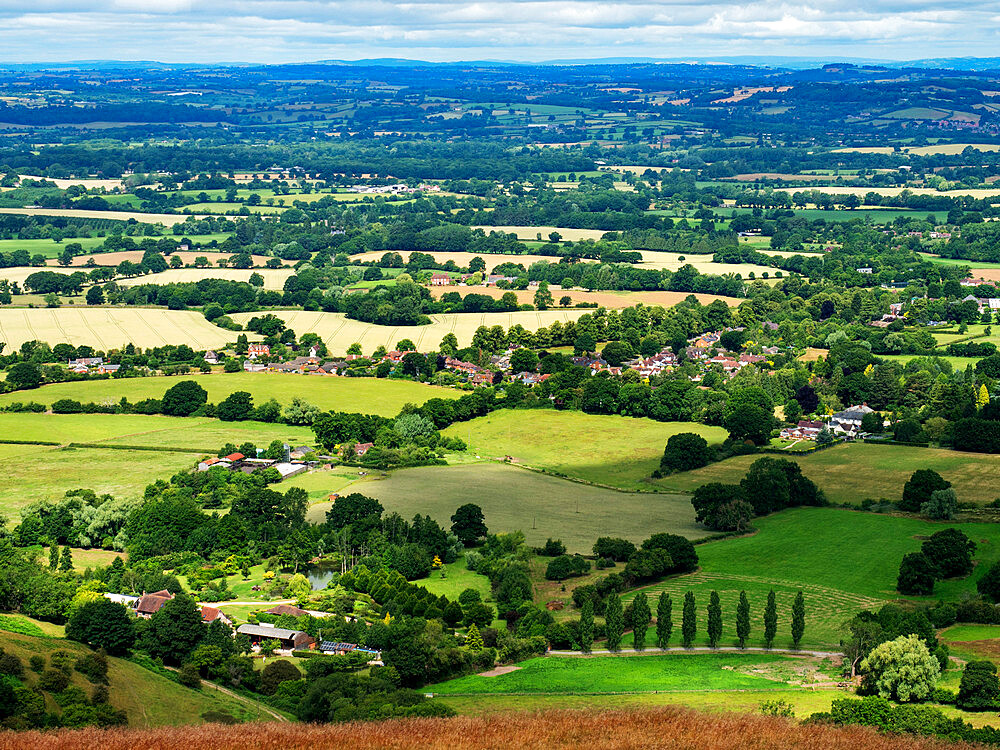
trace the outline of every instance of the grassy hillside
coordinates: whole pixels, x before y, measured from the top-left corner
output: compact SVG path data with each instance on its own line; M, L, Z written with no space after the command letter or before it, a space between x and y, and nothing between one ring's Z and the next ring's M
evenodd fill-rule
M76 750L81 747L115 750L183 748L187 750L333 750L345 747L438 750L506 750L512 746L529 750L573 750L583 747L605 750L657 747L682 747L686 750L759 750L763 748L806 748L818 750L973 750L969 744L904 736L882 735L867 727L800 726L783 719L751 714L706 714L672 707L651 709L574 711L518 712L477 717L399 720L383 722L312 725L268 723L247 727L214 726L137 731L95 730L0 734L0 750Z
M695 522L693 509L688 498L682 495L620 492L581 484L501 464L482 463L443 467L424 467L394 471L387 478L356 482L348 489L340 487L335 476L327 492L357 491L380 500L387 511L411 518L415 513L428 514L447 528L451 517L457 507L472 500L482 508L490 531L523 530L529 545L542 545L548 537L561 539L571 551L589 553L598 535L621 536L639 542L656 531L669 531L697 539L711 533ZM309 520L321 521L330 504L325 502L310 506ZM327 472L305 476L302 482L310 486L323 480ZM296 477L291 483L301 485Z
M448 428L444 433L465 439L473 453L495 458L511 456L515 462L589 481L627 489L650 488L644 481L657 468L668 437L681 432L693 432L701 435L711 443L721 443L728 434L721 428L692 423L665 423L647 419L587 414L581 412L545 410L502 410L480 418Z
M805 474L821 488L832 502L857 503L866 498L898 500L902 495L903 486L915 470L925 468L934 469L952 483L960 501L985 504L1000 496L1000 492L995 485L997 459L990 455L958 452L945 449L851 443L807 455L787 455L788 459L797 461ZM740 456L696 470L670 476L652 483L664 489L687 492L709 482L737 483L745 475L748 468L759 456Z
M207 688L193 690L126 660L109 658L109 688L112 705L117 709L126 711L131 727L151 727L202 723L201 715L207 711L222 711L242 720L250 720L257 714L249 704ZM90 652L88 647L58 637L43 637L0 631L0 647L20 657L26 665L32 655L41 655L48 661L52 653L61 650L78 656ZM92 686L82 674L74 672L70 683L90 694ZM24 681L29 685L35 685L38 675L26 667ZM48 710L54 710L57 704L49 699Z
M64 397L86 402L114 403L125 397L133 402L148 398L160 398L166 390L182 380L195 380L208 392L210 401L216 404L234 391L249 391L258 405L272 398L283 404L289 403L294 395L325 409L395 416L404 404L410 402L419 404L431 398L457 398L463 394L453 389L427 385L405 380L327 377L272 373L215 373L169 377L133 378L128 379L85 381L48 385L29 392L15 392L0 396L0 405L31 400L49 405Z
M931 599L959 600L963 591L975 591L975 582L1000 555L1000 527L994 524L951 524L825 508L799 508L754 521L759 533L744 537L727 539L698 546L699 571L642 588L652 599L667 590L674 602L674 644L680 641L679 626L682 601L687 590L696 593L699 644L706 642L707 606L711 590L718 591L723 605L723 645L735 642L735 610L740 590L746 590L751 606L751 642L757 646L763 633L762 618L768 590L776 590L779 621L777 646L790 646L791 603L799 589L805 594L806 612L805 647L837 647L844 622L862 608L877 608L888 601L902 598L895 590L899 564L904 554L919 550L922 540L936 531L950 527L960 528L977 543L976 570L969 578L939 582ZM634 591L622 598L631 600Z

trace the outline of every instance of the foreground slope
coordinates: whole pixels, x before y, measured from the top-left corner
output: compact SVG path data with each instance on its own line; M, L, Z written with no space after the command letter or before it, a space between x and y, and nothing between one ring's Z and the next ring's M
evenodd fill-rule
M146 750L328 750L345 747L442 750L522 748L552 750L586 747L595 750L667 747L689 750L747 750L801 748L812 750L911 750L969 750L973 745L907 737L878 735L870 729L857 727L802 726L780 719L749 715L710 715L674 708L646 710L617 710L598 712L559 711L438 719L397 720L378 723L324 725L278 724L256 724L252 727L212 725L152 730L104 730L94 729L0 734L0 750L31 748L35 750L129 750L140 747Z

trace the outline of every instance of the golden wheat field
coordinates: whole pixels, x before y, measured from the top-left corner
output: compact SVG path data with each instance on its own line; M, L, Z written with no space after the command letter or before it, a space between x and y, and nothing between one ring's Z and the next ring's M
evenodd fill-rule
M972 750L973 745L914 737L881 735L865 727L802 726L784 719L747 714L702 714L686 709L669 707L643 710L552 711L449 718L394 720L375 723L314 724L260 723L245 725L211 725L141 730L95 728L41 732L0 733L0 750L134 750L315 750L383 748L389 750L577 750L645 750L652 747L682 750L915 750Z
M421 326L387 326L371 324L347 318L343 313L332 313L301 311L274 311L299 336L307 332L318 333L333 353L344 353L352 343L360 343L364 352L368 353L381 346L391 349L403 338L411 339L419 351L435 350L446 333L454 333L460 346L468 346L478 327L499 325L507 329L517 324L532 332L558 321L562 323L579 318L583 314L594 311L586 309L561 309L557 310L501 313L463 313L432 315L430 324ZM244 323L256 313L239 313L229 316L237 322Z

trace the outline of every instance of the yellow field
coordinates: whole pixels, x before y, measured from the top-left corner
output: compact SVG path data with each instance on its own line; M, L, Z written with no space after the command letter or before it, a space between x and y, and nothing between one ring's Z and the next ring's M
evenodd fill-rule
M80 308L65 307L50 309L0 309L0 340L7 344L7 351L18 348L24 341L35 340L44 341L50 344L67 343L77 346L86 344L102 350L121 347L128 343L149 347L185 343L196 349L216 348L234 340L238 334L213 326L198 312L140 308ZM260 338L251 333L250 338Z
M255 269L183 268L117 281L120 286L132 286L146 284L159 284L195 282L208 278L247 282L253 273L259 273L264 279L264 289L273 290L282 290L285 280L295 272L291 269ZM4 277L4 272L10 269L1 269L0 278Z
M191 215L187 214L169 214L117 211L112 211L73 209L12 208L0 208L0 213L22 215L30 215L93 219L108 219L126 221L133 218L137 221L143 223L160 223L166 226L171 226L184 221ZM196 215L196 219L205 219L205 215Z
M639 303L650 306L672 307L692 295L684 292L664 291L597 291L591 292L579 289L564 290L558 285L549 287L555 299L559 300L563 296L569 296L574 304L581 302L592 302L609 309L621 309L634 306ZM497 300L510 291L492 287L481 287L441 286L431 288L431 295L437 298L450 291L483 294ZM732 307L738 306L744 299L706 294L693 294L702 304L707 305L716 300L722 300ZM535 291L531 289L513 291L520 304L532 304Z
M501 325L506 329L516 324L522 325L526 330L533 331L557 321L564 322L577 319L583 314L591 311L583 308L534 312L444 314L431 316L432 324L423 326L380 326L346 318L344 314L302 311L275 311L299 337L306 332L318 333L333 353L342 354L352 343L359 342L366 355L381 345L391 350L399 340L409 337L420 351L436 350L443 336L450 332L455 334L461 346L469 345L478 326ZM238 313L231 316L237 322L244 323L257 313Z
M20 175L21 179L46 180L54 183L59 189L65 189L74 185L83 185L86 189L99 188L104 188L110 191L116 188L121 188L123 184L122 179L82 178L55 178L26 175Z
M958 143L960 144L945 144L917 147L902 147L903 152L922 156L938 154L952 155L961 153L965 148L970 147L978 151L987 152L992 152L1000 150L1000 145L992 144ZM847 152L877 154L890 154L894 152L893 147L851 147L832 150L836 153L843 153Z
M554 231L559 233L564 240L578 241L584 239L598 239L607 232L600 230L561 228L549 226L540 227L528 226L484 226L472 227L474 229L483 229L488 235L492 230L516 235L520 240L535 240L540 232L542 240L547 240L550 233Z
M700 273L720 275L731 273L741 274L745 279L752 271L759 277L764 271L773 276L776 269L766 266L746 263L736 264L715 263L710 254L694 255L690 254L686 255L668 252L644 250L641 253L643 260L642 266L659 269L664 269L675 271L685 265L693 265ZM685 260L681 261L682 256Z
M486 265L487 271L492 271L496 266L508 262L524 265L526 269L532 264L540 261L552 263L558 263L558 257L529 254L517 255L495 254L483 254L479 255L469 252L460 252L432 251L426 253L434 258L436 262L444 264L450 260L460 267L467 267L474 257L481 257ZM352 260L359 260L363 262L378 261L387 251L373 251L350 256ZM406 262L409 253L400 253Z

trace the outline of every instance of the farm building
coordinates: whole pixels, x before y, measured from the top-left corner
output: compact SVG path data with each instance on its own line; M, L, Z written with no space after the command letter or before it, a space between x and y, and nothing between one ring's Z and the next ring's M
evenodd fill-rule
M247 635L253 645L259 645L262 641L275 640L279 642L281 650L295 650L315 647L315 640L305 632L264 625L243 624L237 629L237 633Z
M166 589L149 594L145 594L139 598L136 604L136 613L140 618L149 619L162 608L164 604L175 597Z
M432 286L447 286L451 284L451 280L449 274L436 273L432 274L430 282Z

